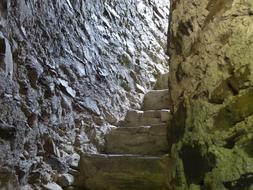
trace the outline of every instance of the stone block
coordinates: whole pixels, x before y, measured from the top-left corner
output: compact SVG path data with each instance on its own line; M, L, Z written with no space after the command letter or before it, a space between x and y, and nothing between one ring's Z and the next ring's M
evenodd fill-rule
M131 154L154 155L159 155L163 154L168 151L167 132L167 125L163 125L159 126L155 126L151 127L152 126L134 127L120 127L116 129L111 131L106 137L106 145L105 152L108 153L112 153L119 154L124 153Z
M156 110L165 109L169 109L169 93L168 89L164 89L166 90L152 90L145 94L142 107L143 110Z
M76 184L80 189L87 188L85 189L100 190L102 189L107 190L166 190L168 189L168 182L170 178L169 173L169 169L171 164L171 160L167 155L162 157L139 156L133 155L91 155L83 154L81 157L80 166L81 174Z

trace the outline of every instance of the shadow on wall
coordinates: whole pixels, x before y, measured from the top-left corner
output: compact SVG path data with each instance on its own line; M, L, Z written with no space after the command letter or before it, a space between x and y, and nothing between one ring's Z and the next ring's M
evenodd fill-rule
M182 147L180 154L181 159L182 158L186 179L188 184L193 184L200 185L200 186L204 185L204 178L206 173L212 170L212 169L215 165L215 157L210 154L211 155L203 155L203 151L201 151L201 147L197 144L196 143L195 147L194 144L189 145L187 144Z

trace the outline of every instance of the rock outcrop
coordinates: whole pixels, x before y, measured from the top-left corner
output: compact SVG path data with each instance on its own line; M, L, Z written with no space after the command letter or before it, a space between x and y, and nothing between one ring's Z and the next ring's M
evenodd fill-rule
M73 176L78 175L77 167L78 155L84 152L96 153L98 149L103 149L103 137L125 114L129 108L135 109L140 108L143 95L154 86L158 76L168 71L167 57L165 53L166 45L167 22L169 11L168 3L164 1L152 0L128 1L94 0L59 0L55 1L47 0L0 0L0 7L0 153L0 189L60 189L73 181L69 174Z
M249 0L244 1L238 0L204 0L200 1L178 0L173 0L172 5L169 53L170 51L170 79L169 83L170 91L170 102L173 112L170 135L171 153L174 160L173 177L171 183L174 189L236 190L253 189L253 127L253 53L253 37L252 33L253 23L252 17L253 9L253 2Z

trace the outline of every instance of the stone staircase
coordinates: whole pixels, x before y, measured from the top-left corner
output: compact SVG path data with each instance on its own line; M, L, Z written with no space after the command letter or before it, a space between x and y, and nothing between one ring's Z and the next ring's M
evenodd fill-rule
M142 110L128 110L125 120L119 123L119 127L113 130L105 137L106 145L104 154L85 154L81 155L79 166L81 174L77 181L78 186L82 189L89 190L168 190L170 159L168 155L167 128L170 117L170 113L168 103L168 90L150 90L145 96L143 102Z

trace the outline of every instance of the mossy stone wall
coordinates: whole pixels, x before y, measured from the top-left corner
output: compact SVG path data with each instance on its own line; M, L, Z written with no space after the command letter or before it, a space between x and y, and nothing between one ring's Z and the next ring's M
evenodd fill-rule
M253 188L253 0L203 0L199 1L193 0L172 0L172 6L169 41L170 69L169 87L170 91L170 102L174 116L171 123L171 153L174 160L173 178L171 182L173 189L230 190L247 190Z

